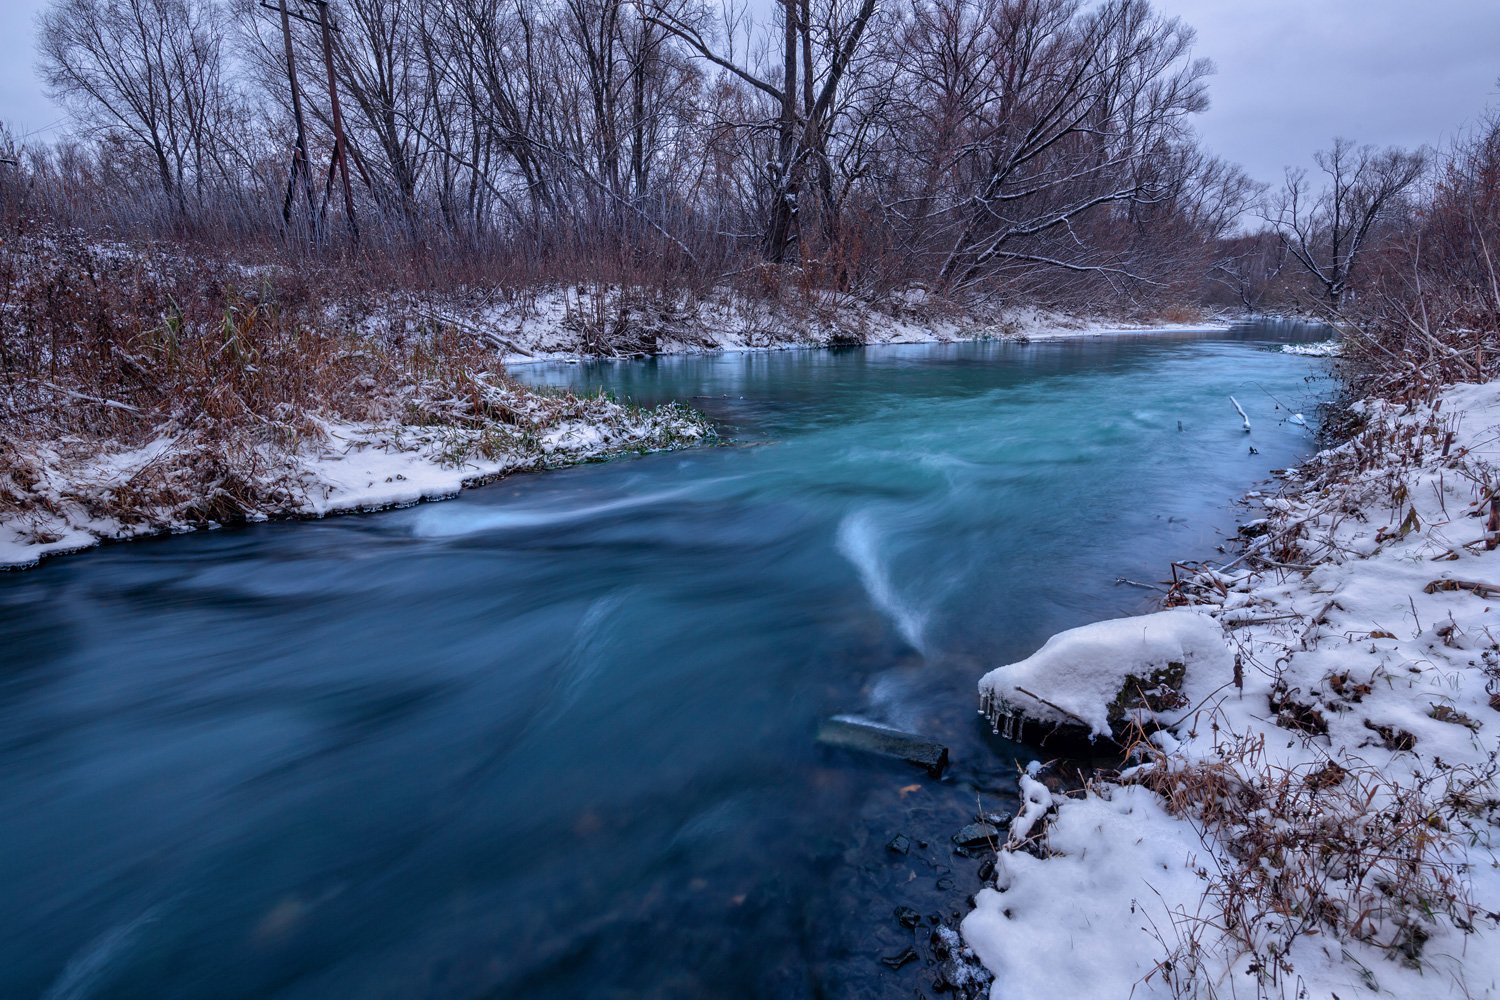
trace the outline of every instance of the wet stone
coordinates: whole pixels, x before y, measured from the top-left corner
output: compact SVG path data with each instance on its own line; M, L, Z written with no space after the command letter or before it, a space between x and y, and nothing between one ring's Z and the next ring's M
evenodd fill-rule
M991 847L999 844L1000 830L995 826L987 822L976 822L965 826L954 835L952 839L955 843L964 848Z
M882 957L881 962L893 970L901 968L907 964L917 960L918 956L912 948L908 947L898 954L893 956Z
M908 928L916 928L921 921L921 914L916 910L905 905L896 907L893 913L897 920L904 926Z
M909 838L903 834L897 834L886 845L888 851L904 856L909 854L911 843Z
M818 742L830 746L902 760L923 768L931 777L940 777L948 763L948 750L946 746L921 736L873 724L840 717L825 720L817 735Z

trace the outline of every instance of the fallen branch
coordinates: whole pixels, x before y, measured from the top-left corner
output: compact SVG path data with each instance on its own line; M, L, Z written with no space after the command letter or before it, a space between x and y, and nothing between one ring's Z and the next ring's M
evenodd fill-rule
M1071 718L1086 727L1092 728L1089 722L1076 714L1024 688L1018 686L1016 690L1057 711Z
M1431 595L1440 592L1464 590L1486 598L1500 595L1500 586L1481 582L1449 579L1433 580L1423 588L1424 593Z

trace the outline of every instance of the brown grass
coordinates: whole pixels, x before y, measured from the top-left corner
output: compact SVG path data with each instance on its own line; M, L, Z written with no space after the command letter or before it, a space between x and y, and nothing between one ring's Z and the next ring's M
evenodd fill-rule
M506 375L495 348L477 334L392 305L389 296L363 298L345 284L325 293L317 274L283 267L244 268L226 259L146 246L108 247L69 234L13 234L0 247L0 517L43 523L63 505L78 504L92 517L110 517L125 525L191 525L286 513L299 506L309 486L295 456L322 439L321 420L394 423L449 429L448 461L531 447L537 464L547 464L535 447L538 432L563 420L624 420L627 410L607 400L527 389ZM122 479L82 483L71 472L97 459L158 445L157 455ZM380 301L381 323L367 324L357 302Z
M1495 794L1496 760L1481 768L1435 765L1398 781L1346 752L1317 763L1284 768L1269 759L1262 738L1221 742L1213 759L1184 765L1141 745L1152 762L1131 779L1159 793L1170 812L1191 821L1208 846L1217 871L1205 872L1209 886L1203 911L1174 914L1174 927L1157 931L1168 953L1151 973L1167 984L1175 996L1218 996L1216 984L1207 978L1206 949L1230 947L1229 960L1248 956L1262 995L1271 995L1294 981L1288 952L1299 937L1323 934L1365 942L1415 966L1421 963L1423 947L1441 920L1468 931L1479 913L1469 893L1463 847L1474 830L1491 822L1500 803Z

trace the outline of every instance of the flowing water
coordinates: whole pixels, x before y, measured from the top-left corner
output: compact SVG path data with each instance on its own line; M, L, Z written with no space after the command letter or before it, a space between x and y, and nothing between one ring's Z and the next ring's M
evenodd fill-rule
M910 996L932 982L923 959L894 971L879 962L914 941L891 907L952 919L978 884L977 861L954 853L947 837L979 809L1011 812L1015 765L1028 751L993 737L975 715L974 681L987 668L1028 654L1056 629L1148 608L1154 594L1116 580L1161 581L1174 558L1211 556L1235 526L1234 497L1313 448L1311 432L1285 419L1330 394L1324 362L1275 352L1275 343L1321 333L1250 326L1229 334L761 353L521 369L524 378L608 390L641 401L688 400L717 420L732 444L513 478L446 502L378 514L263 525L113 546L0 579L0 997L139 998ZM819 720L849 712L943 739L954 765L940 782L911 767L817 746ZM1243 433L1231 393L1254 423Z

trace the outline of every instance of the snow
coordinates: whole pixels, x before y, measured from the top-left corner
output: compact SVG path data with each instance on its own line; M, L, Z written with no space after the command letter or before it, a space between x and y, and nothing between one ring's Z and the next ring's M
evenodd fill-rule
M979 683L982 700L1000 714L1018 710L1027 717L1056 725L1081 722L1089 727L1091 737L1108 736L1112 730L1109 709L1131 677L1143 679L1173 663L1184 664L1186 682L1181 692L1194 704L1211 689L1233 664L1221 626L1210 616L1191 609L1176 609L1148 615L1093 623L1055 635L1039 651L1024 660L992 670Z
M1029 773L1023 773L1019 779L1019 787L1022 804L1021 809L1016 818L1010 823L1008 840L1011 845L1020 845L1030 837L1035 826L1054 807L1054 799L1049 789Z
M1018 699L1023 687L1105 729L1101 713L1124 669L1194 652L1187 674L1195 704L1206 687L1208 702L1155 734L1156 754L1137 767L1069 796L1047 792L1052 812L1042 812L1025 783L1017 835L999 857L995 887L982 891L962 928L964 939L994 975L994 1000L1088 996L1500 997L1500 796L1493 781L1500 706L1500 547L1487 548L1490 486L1500 480L1500 384L1452 386L1429 404L1363 403L1366 431L1289 473L1281 495L1255 498L1268 533L1251 541L1249 557L1201 573L1186 590L1193 607L1064 632L1028 660L991 672L980 682L981 698ZM1147 784L1193 774L1222 774L1238 788L1275 792L1225 820L1209 822L1214 802L1200 787L1172 806ZM1395 848L1365 854L1370 871L1334 865L1339 843L1386 843L1404 801L1418 821L1406 840L1421 864L1402 863ZM1233 933L1226 932L1224 887L1235 879L1277 896L1250 896ZM1310 831L1315 838L1257 855L1260 840ZM1330 909L1297 913L1298 892L1315 891ZM1432 877L1414 894L1398 884L1419 869ZM1316 890L1287 889L1310 871Z
M1107 315L1084 315L1031 307L1011 307L965 310L943 305L919 287L897 292L879 309L843 294L825 292L810 303L799 297L786 303L747 298L726 288L704 295L663 296L660 292L586 285L533 289L495 302L492 294L469 301L455 298L417 305L417 314L439 319L493 342L503 353L507 366L543 361L568 361L598 355L600 338L591 335L602 321L613 326L623 310L629 319L615 355L758 351L824 347L834 343L908 344L994 338L1023 342L1136 333L1212 332L1228 330L1231 324L1214 317L1197 323L1160 323ZM413 309L405 300L373 313L371 333ZM632 348L630 338L651 338Z
M287 495L284 500L246 512L249 521L278 517L318 517L345 512L378 510L452 497L464 489L515 472L580 463L629 452L691 445L706 438L708 428L684 410L634 411L605 399L582 400L585 416L561 421L530 438L518 432L486 451L474 449L474 442L488 433L492 445L501 428L396 425L319 420L323 440L307 442L289 454L266 449L260 457L265 476ZM68 460L54 448L43 448L38 456L39 481L29 490L37 505L26 514L0 517L0 570L33 567L45 556L79 551L106 541L194 529L199 524L167 509L129 522L109 514L112 493L157 466L192 460L191 443L164 434L145 446Z
M1144 788L1119 788L1111 797L1094 797L1069 803L1049 826L1047 840L1055 856L1044 860L1022 851L1002 851L997 857L995 887L979 890L974 909L961 923L961 934L986 968L997 975L991 994L992 1000L1028 1000L1032 998L1127 998L1155 963L1149 921L1172 927L1162 899L1191 898L1201 894L1203 883L1189 862L1198 843L1194 833L1165 812L1156 797Z
M1249 419L1245 412L1234 396L1230 395L1229 399L1234 408L1241 418L1243 423L1243 429L1246 433L1250 433L1252 429Z
M1339 357L1342 353L1342 342L1335 339L1321 342L1298 344L1286 344L1281 347L1281 353L1305 356L1318 357Z

